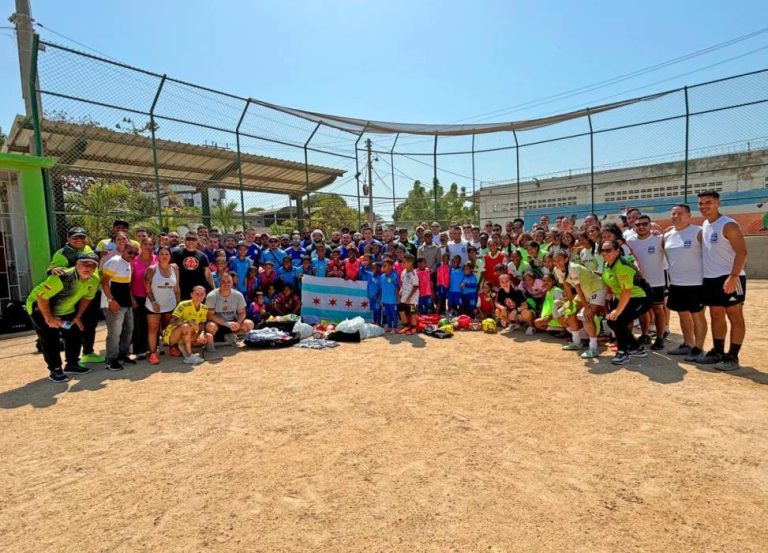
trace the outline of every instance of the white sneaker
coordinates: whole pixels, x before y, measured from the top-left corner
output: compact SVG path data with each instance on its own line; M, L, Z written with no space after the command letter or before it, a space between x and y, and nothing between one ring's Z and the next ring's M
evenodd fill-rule
M526 335L528 336L532 336L536 331L537 330L533 327L528 327L525 332Z
M200 364L204 362L204 359L199 355L195 353L189 356L185 357L183 361L185 364L194 365Z

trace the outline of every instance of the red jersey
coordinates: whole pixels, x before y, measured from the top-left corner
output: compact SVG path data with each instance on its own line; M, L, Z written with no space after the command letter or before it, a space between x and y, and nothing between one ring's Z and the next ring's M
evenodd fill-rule
M361 262L358 258L352 263L348 258L344 262L345 279L350 280L357 280L359 275L359 271Z
M491 282L493 287L499 287L498 277L500 276L495 273L495 267L506 262L506 256L500 251L496 253L496 257L492 257L490 253L484 255L485 267L484 279L489 282Z
M495 310L495 303L496 297L495 293L486 294L481 292L479 296L479 309L482 314L486 316L492 316Z
M448 288L450 284L450 265L441 262L437 269L437 275L436 279L437 281L437 285L443 287Z
M432 288L430 275L431 273L430 268L426 267L423 269L416 269L415 272L418 278L419 286L419 297L432 296Z
M344 274L344 263L340 260L329 260L327 264L327 268L326 277L335 277L342 278Z

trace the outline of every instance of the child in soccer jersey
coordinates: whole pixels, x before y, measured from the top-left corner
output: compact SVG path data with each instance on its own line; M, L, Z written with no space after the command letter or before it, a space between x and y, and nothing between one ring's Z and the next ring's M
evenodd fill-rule
M461 255L455 255L451 261L448 292L448 309L455 313L459 313L462 308L462 302L461 283L464 277L464 269L461 265Z
M328 277L327 273L329 261L325 256L319 256L316 258L312 258L313 275L319 277Z
M425 258L422 257L417 260L418 267L415 271L419 281L418 315L422 315L429 314L432 309L432 285L430 268L427 266L427 262Z
M476 311L478 291L478 281L474 271L474 265L470 262L466 262L463 268L463 276L460 282L461 298L461 309L463 314L473 317L476 315Z
M446 301L448 297L448 289L450 285L450 256L447 252L442 255L442 263L437 267L436 282L436 311L443 314L446 310Z
M298 290L298 272L294 266L290 257L287 256L282 259L282 266L280 267L278 272L279 280L282 284L291 286L294 290Z
M357 254L357 249L354 247L347 248L348 257L344 261L344 278L347 280L355 281L359 279L361 262Z
M414 256L410 254L406 254L403 258L403 271L399 278L400 288L398 309L403 328L400 332L402 334L415 334L417 323L417 308L419 297L419 279L414 269Z
M259 290L266 292L271 285L276 285L278 280L277 272L274 269L272 260L266 260L263 265L263 267L259 274L258 285Z
M274 297L270 305L272 311L275 315L300 314L301 302L298 296L294 293L293 288L289 285L284 285L281 293Z
M381 290L378 279L380 268L380 264L371 262L371 255L368 253L363 255L363 261L360 270L360 280L367 282L367 296L369 303L369 307L372 312L373 324L382 325L381 315L382 317L381 304Z
M218 288L220 285L220 275L224 273L229 271L229 267L228 262L225 256L221 255L222 256L217 256L214 263L214 267L212 271L212 277L214 282L214 286Z
M342 278L344 274L344 264L341 258L341 252L339 248L334 248L331 253L331 258L327 266L326 276L330 278Z
M481 285L483 281L483 277L485 270L485 259L477 256L478 250L475 246L471 245L467 247L468 259L473 265L474 267L474 272L477 278L478 285Z
M392 258L385 258L382 264L382 273L378 276L378 280L381 291L382 315L385 332L395 333L398 325L398 314L397 310L398 296L398 279L394 270Z
M494 292L490 282L484 282L479 297L478 311L482 318L486 318L493 317L495 311L496 293Z
M563 298L563 291L556 284L554 277L551 275L546 275L542 278L543 288L546 292L543 300L539 317L534 320L534 326L537 330L544 331L561 331L563 328L563 320L557 309L562 306Z
M268 310L271 310L271 304L276 295L276 289L273 284L268 286L265 292L263 292L265 305L266 305Z
M245 294L246 300L251 300L255 298L255 294L258 287L258 267L252 266L249 270L247 281L247 294Z
M406 253L405 247L399 247L399 246L393 250L395 256L393 264L393 268L398 278L399 283L404 269L404 257Z
M256 324L267 319L268 315L267 306L264 300L264 293L260 291L256 293L254 301L250 305L248 309L248 317Z

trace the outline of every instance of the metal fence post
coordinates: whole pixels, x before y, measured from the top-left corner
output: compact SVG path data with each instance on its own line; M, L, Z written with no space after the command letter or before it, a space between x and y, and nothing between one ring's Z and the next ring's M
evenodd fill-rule
M685 112L685 143L684 176L684 203L688 204L689 180L689 127L690 117L689 102L688 87L684 86Z
M364 130L359 134L354 146L355 152L355 163L356 171L355 176L357 188L357 209L358 229L360 228L362 220L361 215L362 208L361 203L360 178L359 160L358 153L358 146L361 139L366 129L362 129Z
M513 128L512 132L515 143L516 163L516 174L517 212L517 216L518 218L522 217L521 212L520 184L520 165L519 148L519 144L516 132Z
M590 134L590 213L594 213L595 210L594 205L594 137L593 127L590 109L586 108Z
M154 112L162 90L166 81L167 75L164 74L162 77L152 103L149 114L150 116L150 124L151 140L153 159L153 165L155 181L155 188L158 213L158 224L160 229L163 230L163 220L161 199L160 180L158 156L156 144L156 126L154 116Z
M434 213L435 221L438 221L438 192L437 188L438 184L437 169L437 158L438 136L436 133L434 139L433 164L433 181Z
M475 134L472 134L472 151L471 156L472 178L472 194L473 202L472 200L473 210L473 224L475 220L475 212L477 212L477 221L479 225L479 210L477 202L476 191L475 164Z
M303 149L304 149L305 167L305 175L307 195L307 210L310 223L311 221L311 211L310 188L310 181L308 165L308 149L309 144L317 131L321 125L319 122L314 129L305 143ZM303 226L301 228L303 231Z
M394 161L394 152L400 133L398 132L395 137L390 153L391 178L392 184L392 190L393 212L393 223L394 221L394 214L396 207L395 179L394 170L395 170Z
M238 175L240 191L241 216L243 232L246 230L245 209L244 197L243 180L241 157L240 130L242 123L251 103L251 99L249 97L246 101L244 109L239 119L236 129L237 162L238 168ZM290 215L290 209L289 211L289 217Z

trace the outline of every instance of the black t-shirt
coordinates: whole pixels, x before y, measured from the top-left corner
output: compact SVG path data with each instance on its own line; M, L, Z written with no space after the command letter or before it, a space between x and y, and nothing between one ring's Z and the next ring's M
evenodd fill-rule
M503 288L499 288L497 293L496 302L501 305L507 306L505 301L510 298L514 305L514 307L518 307L526 302L524 294L519 290L511 287L509 292L506 292Z
M211 290L205 275L205 269L210 266L207 256L198 250L190 251L186 249L178 249L173 252L174 262L178 265L180 279L179 283L181 299L190 299L192 288L199 285L204 286L207 292Z

